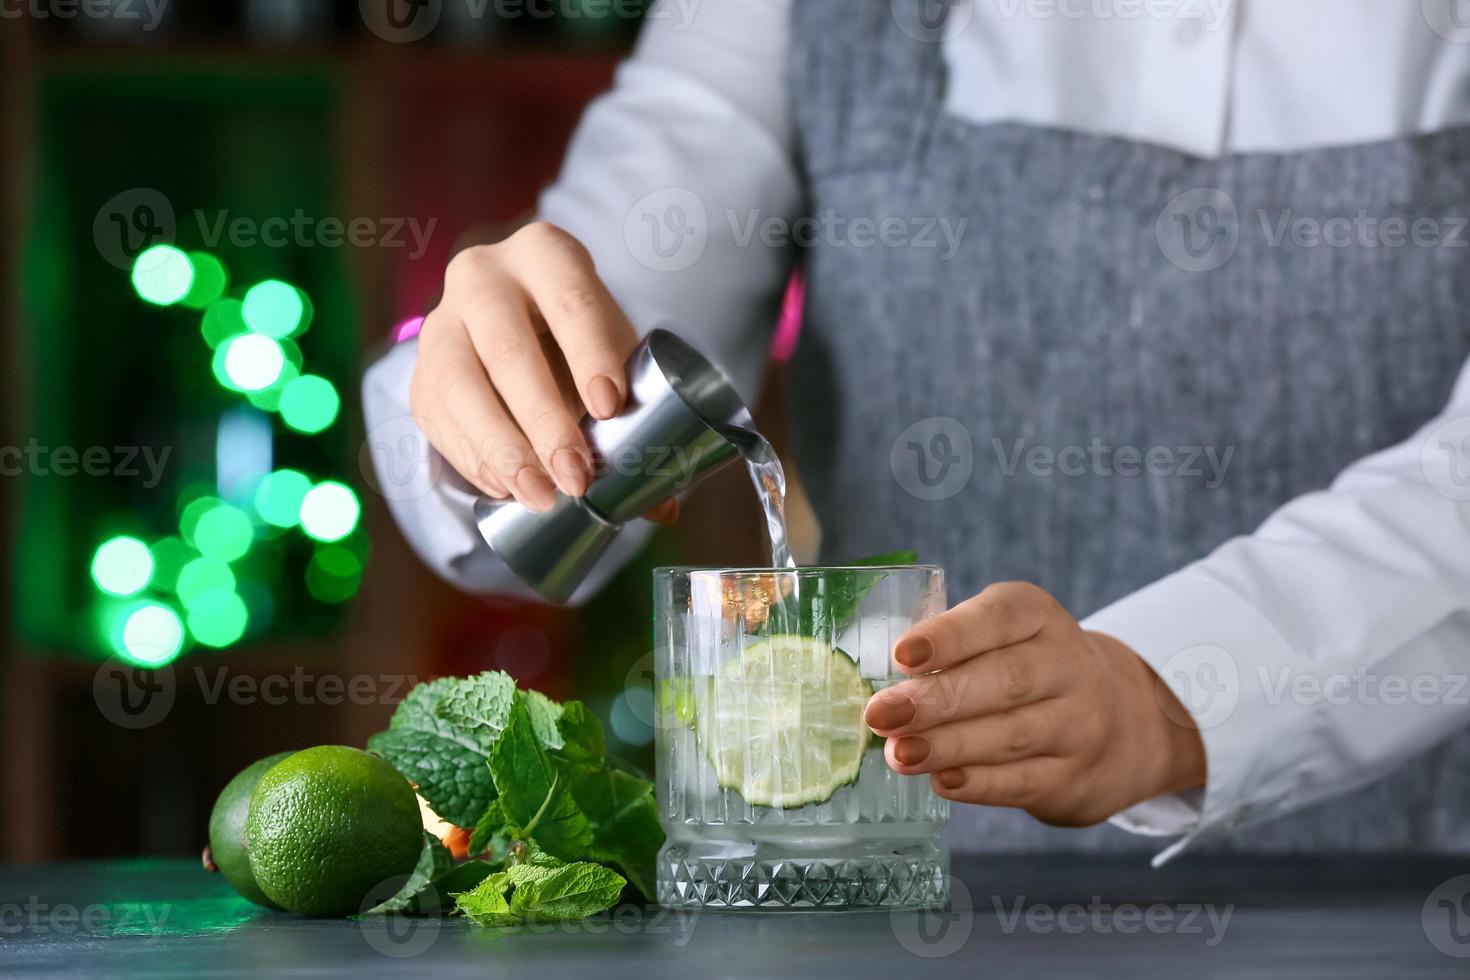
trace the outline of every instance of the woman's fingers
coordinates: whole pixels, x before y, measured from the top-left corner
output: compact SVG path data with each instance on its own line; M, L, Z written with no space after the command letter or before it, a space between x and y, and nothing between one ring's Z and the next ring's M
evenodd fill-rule
M487 295L464 317L472 342L495 390L528 441L536 457L525 464L528 468L538 465L568 496L581 496L589 485L591 472L590 453L576 417L568 410L529 314L518 296L507 290Z
M951 667L981 653L1019 643L1039 633L1060 608L1050 594L1030 583L1008 582L994 585L938 616L915 625L895 643L894 660L902 671L912 674L920 674Z
M1049 654L1039 641L1027 641L968 659L949 669L906 680L874 694L865 710L864 721L877 733L885 736L924 731L958 719L995 713L1051 698L1066 690L1071 680L1065 661Z
M555 489L540 471L530 445L497 396L463 325L445 318L426 324L420 338L420 363L415 375L415 415L426 419L425 436L464 478L492 496L512 495L528 507L542 511L555 503Z
M951 801L1030 810L1041 808L1058 792L1058 788L1073 780L1071 768L1066 760L1052 757L1037 757L995 766L971 766L946 769L930 775L931 784L936 794Z
M618 414L627 398L625 362L637 343L637 334L598 275L589 253L573 236L550 224L538 223L521 230L515 237L514 267L521 271L520 280L565 357L585 409L595 418L608 419Z
M954 720L923 732L887 738L884 754L890 767L901 774L931 773L953 768L982 765L1001 765L1036 756L1058 755L1071 748L1065 703L1058 698L995 714Z

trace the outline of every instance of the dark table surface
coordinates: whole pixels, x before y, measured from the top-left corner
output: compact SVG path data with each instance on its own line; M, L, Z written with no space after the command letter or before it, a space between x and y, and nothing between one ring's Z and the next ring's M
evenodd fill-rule
M388 918L322 921L259 909L234 896L219 876L203 874L196 862L173 859L11 867L0 870L0 976L352 976L677 977L831 976L901 980L914 976L1156 977L1160 976L1470 977L1470 859L1192 857L1155 871L1140 859L1047 856L958 859L954 909L944 913L683 913L629 907L582 923L505 932L479 929L461 920Z

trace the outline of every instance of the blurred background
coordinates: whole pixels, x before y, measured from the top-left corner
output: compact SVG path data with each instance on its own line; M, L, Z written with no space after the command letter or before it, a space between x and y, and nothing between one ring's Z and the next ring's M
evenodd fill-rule
M0 0L0 294L3 298L0 482L4 587L0 725L4 810L0 844L6 862L199 851L215 793L239 768L270 752L328 742L362 745L416 680L499 668L556 698L583 697L605 721L613 750L648 765L652 738L645 688L651 613L649 570L657 564L763 562L760 519L745 476L730 469L701 487L682 520L591 606L572 611L454 592L417 563L393 525L368 468L358 395L361 370L431 307L456 242L489 236L527 214L550 179L583 106L605 88L639 30L639 0ZM764 397L759 420L780 446L780 404Z

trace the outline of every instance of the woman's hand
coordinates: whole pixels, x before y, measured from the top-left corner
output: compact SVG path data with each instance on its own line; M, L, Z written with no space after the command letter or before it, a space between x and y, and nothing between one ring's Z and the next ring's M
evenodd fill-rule
M911 678L875 694L866 708L865 722L886 739L885 756L892 769L903 774L929 773L935 793L954 801L1021 808L1050 825L1081 826L1097 823L1128 807L1161 794L1204 785L1206 772L1203 747L1197 730L1173 720L1190 716L1133 650L1109 636L1087 632L1043 589L1024 583L997 584L934 619L914 625L895 645L894 660Z
M557 489L570 496L584 495L596 465L578 422L585 413L604 420L620 413L627 397L626 360L638 341L636 333L597 274L589 252L571 235L547 223L532 223L500 243L466 248L449 262L442 301L426 319L419 337L418 359L410 387L410 407L429 441L465 479L493 498L513 497L527 507L543 511L554 505ZM677 507L672 501L649 516L671 518Z

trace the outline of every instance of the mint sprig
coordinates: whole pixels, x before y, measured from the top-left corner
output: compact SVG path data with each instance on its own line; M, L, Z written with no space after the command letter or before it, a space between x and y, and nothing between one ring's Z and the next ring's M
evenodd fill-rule
M599 913L615 904L627 881L609 868L590 862L576 862L568 864L516 864L483 880L475 889L456 896L456 910L478 924L487 927L512 925L524 922L571 921Z
M472 828L468 851L475 860L446 868L447 853L435 841L399 894L375 911L422 911L416 895L469 895L462 910L480 924L502 924L542 917L567 916L584 907L606 908L628 881L650 900L654 896L653 867L663 839L651 782L626 762L606 755L602 723L579 701L560 704L535 691L519 690L504 672L487 672L468 678L446 678L417 686L397 709L388 729L371 737L368 745L404 772L438 815L459 827ZM558 869L579 867L543 881L527 871L504 877L521 865Z

